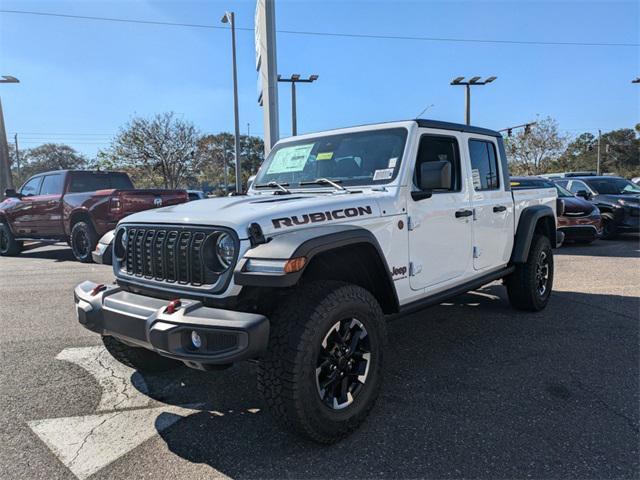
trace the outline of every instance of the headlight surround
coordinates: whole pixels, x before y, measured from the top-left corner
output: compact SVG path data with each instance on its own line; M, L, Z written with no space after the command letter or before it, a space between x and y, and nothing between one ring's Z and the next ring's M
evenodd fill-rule
M117 232L115 237L113 241L113 251L115 255L119 260L123 260L126 256L127 240L127 232L126 228L120 228Z
M236 255L236 244L232 236L227 233L222 232L218 237L215 243L216 256L221 265L226 269L230 267L234 260Z

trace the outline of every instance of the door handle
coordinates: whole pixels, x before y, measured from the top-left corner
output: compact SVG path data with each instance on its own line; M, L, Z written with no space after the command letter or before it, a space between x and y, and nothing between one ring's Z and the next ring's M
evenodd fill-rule
M455 212L455 217L457 218L468 217L473 215L473 211L471 210L460 210Z
M498 205L500 206L494 206L493 208L493 212L496 213L503 212L507 210L507 207L502 205Z

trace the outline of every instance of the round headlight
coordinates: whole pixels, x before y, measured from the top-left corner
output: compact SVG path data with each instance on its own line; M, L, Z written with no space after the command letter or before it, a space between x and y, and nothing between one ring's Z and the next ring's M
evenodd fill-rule
M223 233L218 236L216 243L216 251L217 257L221 264L227 269L232 263L235 257L236 252L236 248L235 243L233 239L228 233Z

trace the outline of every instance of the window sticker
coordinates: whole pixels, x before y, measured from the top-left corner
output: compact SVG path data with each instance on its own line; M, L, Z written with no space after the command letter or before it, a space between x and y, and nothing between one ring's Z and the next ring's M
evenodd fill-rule
M394 170L393 168L389 168L385 169L375 170L373 178L373 181L386 180L392 178Z
M482 188L479 170L477 169L472 169L472 179L473 185L475 189L480 189Z
M397 163L398 158L396 157L392 157L391 159L390 157L388 164L388 168L391 169L395 168L395 167Z
M324 152L322 153L318 153L316 157L316 161L327 160L328 160L332 159L333 155L333 152Z
M277 151L266 173L271 174L295 172L301 172L304 168L310 153L314 145L314 143L290 147L285 147Z

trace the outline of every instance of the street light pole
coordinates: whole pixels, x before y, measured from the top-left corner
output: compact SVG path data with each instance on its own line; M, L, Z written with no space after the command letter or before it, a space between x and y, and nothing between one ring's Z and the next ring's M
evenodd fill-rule
M18 139L18 135L16 132L14 135L14 141L15 149L16 159L17 173L19 179L21 175L20 166L20 159L19 152Z
M234 88L234 100L235 144L235 158L236 188L236 194L242 193L241 161L240 154L240 137L238 99L237 71L236 58L235 17L234 12L226 12L221 19L222 23L229 23L231 27L232 43L233 84Z
M10 166L8 144L5 127L1 101L0 102L0 200L4 198L6 188L13 188L13 184ZM18 79L12 76L2 76L0 83L19 83Z
M597 167L596 171L597 175L601 175L601 131L599 128L598 133L597 154Z
M465 82L465 77L457 77L451 81L450 85L459 86L465 86L465 123L470 126L471 119L471 115L470 111L471 107L471 86L480 86L488 84L492 82L498 78L495 76L491 76L480 82L480 76L475 76Z
M277 75L278 82L291 83L291 94L292 116L292 136L297 136L297 108L296 87L296 83L311 83L317 80L319 76L315 74L306 79L302 79L299 74L294 74L289 78L282 78L281 75Z

